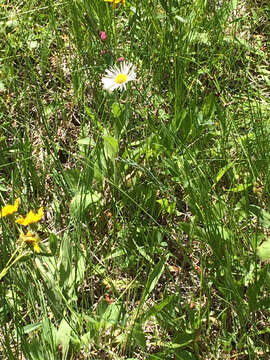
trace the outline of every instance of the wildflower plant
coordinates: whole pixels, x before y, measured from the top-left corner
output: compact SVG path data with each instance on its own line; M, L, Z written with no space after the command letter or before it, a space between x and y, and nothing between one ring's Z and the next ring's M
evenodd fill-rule
M40 240L38 236L34 232L28 228L26 234L20 231L20 234L17 242L17 246L4 268L0 273L0 280L6 275L10 267L11 267L23 257L29 253L26 251L25 245L30 245L36 253L40 253L40 245L39 247ZM39 222L42 218L44 213L43 211L43 207L40 207L37 213L32 212L34 211L29 211L25 218L21 214L14 222L27 228L31 224ZM8 204L3 207L0 211L0 217L3 218L7 216L12 215L18 211L20 200L21 199L17 198L13 205Z

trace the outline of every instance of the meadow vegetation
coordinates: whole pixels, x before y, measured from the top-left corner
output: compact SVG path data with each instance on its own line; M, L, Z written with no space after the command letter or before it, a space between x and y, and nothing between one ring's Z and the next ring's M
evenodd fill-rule
M269 114L270 72L269 63L270 5L268 0L132 0L114 2L99 0L0 0L0 245L0 358L9 360L104 359L110 360L127 359L227 360L270 359L270 242L269 238L270 218L270 118ZM104 90L106 70L132 63L136 80L130 79L125 89Z

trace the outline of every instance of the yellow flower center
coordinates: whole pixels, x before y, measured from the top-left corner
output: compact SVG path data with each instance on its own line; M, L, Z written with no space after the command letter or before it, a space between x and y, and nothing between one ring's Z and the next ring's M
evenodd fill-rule
M126 81L128 77L126 74L118 74L115 79L115 82L119 84L121 84L125 82L126 82Z

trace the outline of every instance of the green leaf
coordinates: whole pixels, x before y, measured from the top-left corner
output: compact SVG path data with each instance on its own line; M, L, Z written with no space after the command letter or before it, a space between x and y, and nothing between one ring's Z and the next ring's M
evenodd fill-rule
M90 146L88 145L95 146L95 143L93 139L89 137L84 137L86 138L82 138L78 140L78 144L81 145L85 145Z
M55 289L56 286L58 281L58 276L59 274L55 267L55 259L52 257L44 257L41 259L37 257L35 260L36 265L40 274L40 275L46 283L47 287L51 289Z
M174 202L170 204L169 203L168 199L164 198L162 199L160 199L156 200L160 205L163 212L167 212L170 216L171 215L175 213L176 206L176 203Z
M260 220L261 224L265 227L270 227L270 214L262 208L258 206L254 205L249 205L248 209L249 209L250 212L257 216Z
M52 324L51 320L45 317L43 317L42 326L42 334L40 338L46 339L46 341L48 345L51 349L56 349L57 344L56 341L57 330L53 324Z
M108 136L104 136L104 146L106 157L107 157L112 160L117 156L118 152L118 142L114 137Z
M175 114L175 118L173 120L173 124L175 124L175 130L177 130L181 128L181 134L180 136L181 140L186 140L191 130L192 125L192 121L189 115L186 111L180 111L182 112L178 112Z
M65 359L69 348L70 338L70 334L71 336L72 329L65 319L62 319L58 330L56 336L56 341L57 345L62 345L62 359Z
M190 343L194 341L195 337L195 333L181 332L183 333L179 333L174 339L170 346L173 348L177 348L184 347Z
M147 253L143 246L139 246L135 241L133 238L133 242L136 247L137 251L148 261L153 265L154 265L154 263L150 256Z
M91 120L95 120L95 115L91 110L89 107L85 106L85 111L90 118Z
M80 217L87 209L91 204L98 202L101 200L101 194L95 191L81 194L83 193L80 193L74 196L71 202L70 207L70 214L75 218L80 218Z
M133 328L132 333L133 338L134 336L135 341L137 344L139 346L143 349L141 350L145 350L146 346L146 338L144 333L141 327L138 324Z
M164 307L165 307L173 300L174 296L175 295L171 295L169 296L168 296L163 300L149 309L141 318L140 322L144 322L149 318L153 316L156 316L158 313L162 311Z
M176 357L174 357L178 360L197 360L198 358L196 356L185 350L179 350L181 351L175 350L174 352Z
M177 20L180 22L185 23L187 23L187 20L182 17L178 15L176 15L175 18Z
M113 259L117 257L121 257L121 256L125 255L125 254L124 250L120 249L117 250L107 255L104 259L104 261Z
M234 161L232 162L231 162L219 170L218 174L217 174L215 183L212 186L212 188L214 188L220 180L225 174L235 163L235 161Z
M71 276L75 274L73 273L72 272L72 252L73 248L72 247L71 240L67 234L65 234L62 241L61 245L60 254L60 258L59 277L60 275L59 283L61 288L63 289L67 289L71 291L73 291L75 283L71 280Z
M86 262L85 257L82 253L78 253L76 259L76 266L71 270L75 273L74 274L75 281L77 284L83 281L86 266Z
M100 323L106 328L108 328L118 323L121 317L122 308L121 304L117 303L113 303L113 304L108 305L105 311L102 316Z
M226 190L226 191L235 192L235 193L243 191L247 189L251 186L252 186L252 183L247 183L249 184L240 184L237 186Z
M51 252L54 255L55 254L57 249L58 239L56 235L52 233L49 236L49 244Z
M124 105L123 104L115 103L117 102L113 103L112 108L112 113L115 118L119 118L121 115L124 109Z
M24 334L28 334L38 329L42 326L42 323L41 322L37 322L39 323L30 324L23 327L23 330Z
M260 257L262 261L265 261L270 258L270 238L268 239L260 245L257 249L258 256Z
M79 190L78 189L81 173L78 169L68 169L62 172L66 182L71 190L75 193Z
M149 276L142 295L140 304L144 304L143 303L149 296L155 287L159 280L164 270L165 266L166 263L169 256L169 254L167 254L167 255L160 259L160 260L155 266L153 270L150 274Z
M80 346L84 345L88 345L93 340L92 336L91 331L89 331L86 333L82 336L81 335L80 342ZM78 338L77 342L79 340Z

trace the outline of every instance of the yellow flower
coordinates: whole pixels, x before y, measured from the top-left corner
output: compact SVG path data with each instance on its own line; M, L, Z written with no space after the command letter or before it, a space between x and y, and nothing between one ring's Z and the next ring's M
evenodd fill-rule
M20 216L16 221L16 223L21 224L19 225L27 226L33 223L40 221L43 216L44 212L43 211L43 207L42 207L37 211L39 212L35 213L32 211L29 212L25 218L23 218L20 214Z
M7 205L3 207L0 211L0 218L5 217L5 216L13 214L15 212L17 212L20 200L19 199L18 197L15 201L14 205Z
M117 7L116 6L116 4L121 3L124 5L125 5L126 0L104 0L105 2L109 2L113 4L113 8Z
M38 237L33 236L33 234L29 231L28 230L27 234L21 233L20 236L20 240L24 242L33 246L35 252L40 253L40 248L38 244L39 244L40 240Z

